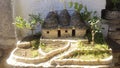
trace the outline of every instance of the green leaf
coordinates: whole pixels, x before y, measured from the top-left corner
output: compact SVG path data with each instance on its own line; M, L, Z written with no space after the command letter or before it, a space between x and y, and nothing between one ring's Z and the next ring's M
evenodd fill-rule
M69 7L72 8L73 4L73 2L69 2Z
M85 11L88 11L86 5L84 8Z
M74 4L74 7L77 12L79 8L79 5L76 1Z
M83 5L81 3L79 6L79 11L81 11L83 7Z

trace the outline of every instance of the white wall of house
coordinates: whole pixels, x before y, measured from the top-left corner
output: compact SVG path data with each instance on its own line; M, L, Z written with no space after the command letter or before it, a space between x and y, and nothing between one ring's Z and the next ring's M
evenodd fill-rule
M61 3L61 0L14 0L14 6L15 10L14 8L15 13L14 11L15 16L21 16L27 19L28 19L28 15L30 14L34 14L41 13L41 14L43 17L44 18L47 14L47 13L53 9L58 11L62 10L64 5L62 1ZM81 4L86 5L89 11L97 11L98 12L98 16L101 16L101 9L104 9L105 8L106 0L64 0L66 1L66 5L68 10L73 10L73 8L71 9L70 7L69 9L68 2L72 1L75 2L83 3Z

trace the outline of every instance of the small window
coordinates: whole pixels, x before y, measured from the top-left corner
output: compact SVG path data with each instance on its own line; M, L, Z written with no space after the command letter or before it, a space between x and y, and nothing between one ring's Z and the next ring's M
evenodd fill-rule
M49 34L49 31L45 32L48 34Z
M67 29L66 31L65 29L65 33L68 33Z

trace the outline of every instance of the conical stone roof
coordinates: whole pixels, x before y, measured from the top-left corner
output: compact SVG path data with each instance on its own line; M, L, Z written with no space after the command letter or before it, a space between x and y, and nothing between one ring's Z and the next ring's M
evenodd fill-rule
M50 12L49 12L44 21L43 27L46 28L53 28L58 26L58 16L56 12L52 11Z
M65 9L61 11L59 15L59 19L60 25L64 26L68 26L70 23L70 16L67 10Z
M74 11L74 12L71 16L71 20L70 25L73 26L84 26L85 25L82 20L80 13L76 11Z

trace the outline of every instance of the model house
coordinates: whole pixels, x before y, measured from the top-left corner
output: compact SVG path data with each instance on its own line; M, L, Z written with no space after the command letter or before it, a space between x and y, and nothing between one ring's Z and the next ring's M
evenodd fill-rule
M71 16L66 9L65 9L61 11L60 14L57 13L53 11L48 13L48 14L45 19L42 29L42 37L45 38L62 38L77 37L83 37L84 36L86 32L86 28L85 24L81 19L80 14L77 12L75 10Z

